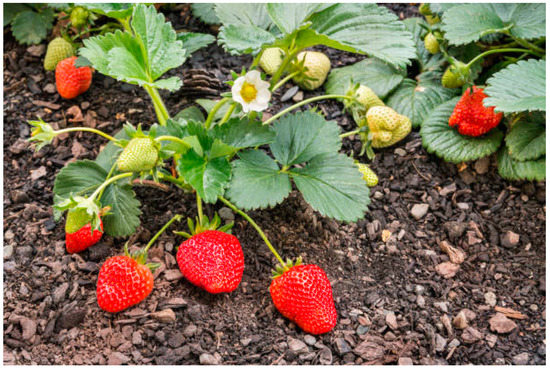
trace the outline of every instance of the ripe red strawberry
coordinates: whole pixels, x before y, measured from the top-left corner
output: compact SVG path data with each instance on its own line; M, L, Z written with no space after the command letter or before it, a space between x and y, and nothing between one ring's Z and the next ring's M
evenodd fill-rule
M96 293L97 297L97 301L101 309L113 313L119 312L142 301L151 293L154 284L152 271L145 265L139 263L131 257L127 255L110 257L102 266L99 273Z
M334 304L331 285L324 271L315 264L293 266L282 274L274 278L270 287L270 293L275 306L282 315L293 321L301 328L305 331L312 334L322 334L328 332L333 329L336 324L337 314Z
M66 248L69 253L78 253L97 243L101 238L103 234L103 225L100 218L100 229L95 229L92 233L92 227L91 223L92 217L87 213L85 209L79 208L69 210L67 216L65 229L66 233Z
M471 90L467 89L456 105L452 114L449 120L449 126L453 127L458 126L458 132L463 135L475 137L485 134L498 125L503 117L503 113L494 113L494 107L485 107L482 102L487 96L481 88L473 86Z
M75 68L74 63L77 58L78 57L74 56L63 60L58 63L56 69L56 84L58 92L64 99L72 99L87 91L90 86L92 78L92 71L90 67L83 67Z
M208 230L193 236L181 244L177 253L177 261L181 272L191 283L211 293L215 293L230 292L236 289L241 281L244 269L244 256L240 243L236 237L227 233L215 230Z

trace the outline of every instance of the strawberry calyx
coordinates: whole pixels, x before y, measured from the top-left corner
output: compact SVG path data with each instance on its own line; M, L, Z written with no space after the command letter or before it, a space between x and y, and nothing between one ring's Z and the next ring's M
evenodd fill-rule
M196 216L194 222L192 218L188 218L187 221L189 232L181 231L174 231L175 234L188 238L188 239L200 233L210 230L216 230L222 232L231 234L231 230L235 222L230 222L222 226L221 226L221 219L216 211L211 221L207 216L202 217L202 221Z
M38 151L43 147L51 143L53 139L57 136L57 134L51 125L45 122L39 117L37 121L27 121L34 128L31 128L31 137L27 140L30 142L35 142L35 150Z
M96 230L101 230L101 216L109 214L110 206L100 208L99 200L93 198L89 198L81 196L71 196L67 199L56 199L56 202L54 206L54 219L58 221L64 211L69 211L67 218L67 223L72 223L70 216L72 217L74 213L78 218L77 222L84 223L75 225L71 224L67 224L67 228L71 230L78 226L78 229L87 224L91 224L91 234Z
M279 277L292 268L296 266L302 265L303 261L301 255L294 260L287 258L284 264L278 264L272 272L272 279Z

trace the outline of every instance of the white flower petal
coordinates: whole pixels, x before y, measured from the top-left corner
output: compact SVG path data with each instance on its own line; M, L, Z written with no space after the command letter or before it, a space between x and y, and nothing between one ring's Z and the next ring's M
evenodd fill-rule
M245 77L240 77L235 80L231 90L232 92L233 101L234 100L242 104L244 101L240 93L242 88L245 81Z
M256 88L259 90L265 89L269 89L270 85L270 83L266 81L261 80L256 84Z
M267 109L268 105L267 102L263 103L258 102L260 101L254 100L256 101L252 101L249 105L250 109L254 111L260 112L266 109Z
M268 103L271 97L271 93L269 90L265 89L258 91L255 101L257 101L261 103Z
M242 105L242 109L244 113L248 113L250 110L251 104L248 104L243 101L241 104Z
M247 72L245 76L247 82L248 82L255 85L260 81L262 81L260 72L257 70L254 70Z

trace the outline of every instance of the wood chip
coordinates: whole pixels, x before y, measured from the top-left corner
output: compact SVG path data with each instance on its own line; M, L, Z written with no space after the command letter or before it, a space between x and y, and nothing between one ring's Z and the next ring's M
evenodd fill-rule
M499 312L505 315L506 317L514 319L525 319L529 318L525 315L513 309L497 306L495 306L495 311Z
M442 276L446 279L454 277L460 268L460 265L450 262L443 262L445 263L438 264L435 268L436 272Z
M57 110L61 108L61 105L48 102L39 100L32 100L32 103L37 106L47 107L48 108L53 110Z
M466 253L461 250L452 246L449 242L445 241L441 241L439 245L443 252L444 252L448 255L451 262L456 264L460 264L463 263L466 257Z

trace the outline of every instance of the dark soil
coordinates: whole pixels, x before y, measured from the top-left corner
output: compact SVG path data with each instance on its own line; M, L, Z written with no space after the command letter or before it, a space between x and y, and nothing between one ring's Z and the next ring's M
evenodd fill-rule
M91 90L71 101L61 99L55 91L53 73L42 70L43 49L18 46L5 32L4 59L4 363L15 364L347 364L380 363L448 364L545 364L545 183L508 183L497 175L494 160L475 162L461 170L426 153L416 131L395 147L378 151L372 166L381 181L372 191L372 201L365 219L349 225L318 216L296 192L274 209L249 212L285 257L302 256L307 263L316 263L325 269L332 283L339 319L335 330L318 338L306 334L276 311L269 296L270 271L275 261L253 228L239 216L233 231L243 245L246 266L241 286L232 294L210 295L178 276L174 248L183 240L167 231L150 252L151 259L163 264L156 274L154 291L144 302L120 314L106 314L96 305L95 288L98 270L107 257L121 253L125 240L104 237L99 244L76 256L65 252L63 222L55 223L52 216L52 189L55 176L68 161L94 158L105 141L96 136L76 134L62 138L35 154L25 141L29 135L27 120L39 117L60 127L82 124L116 133L124 122L151 124L155 116L145 91L95 73ZM130 243L141 247L174 213L196 216L193 196L172 188L167 192L137 186L136 192L142 204L141 226ZM238 70L250 57L228 57L217 45L198 52L172 75L180 75L191 69L207 69L223 82L231 69ZM439 247L445 241L466 252L466 258L454 276L445 279L435 268L450 259ZM491 331L489 321L501 307L512 309L524 315L524 319L512 319L517 326L509 334ZM352 129L353 123L336 102L328 101L318 105L328 118L337 120L344 131ZM180 28L202 31L209 29L187 15L184 8L172 8L169 18ZM172 115L193 101L183 91L164 96ZM332 50L328 52L334 66L351 64L363 58ZM458 329L449 322L463 309L470 309L468 328ZM346 139L342 151L357 155L361 143L356 139ZM428 210L418 221L410 214L414 204L427 204ZM415 8L401 4L388 6L406 17L415 13ZM272 112L291 104L274 102ZM219 205L206 209L212 214Z

